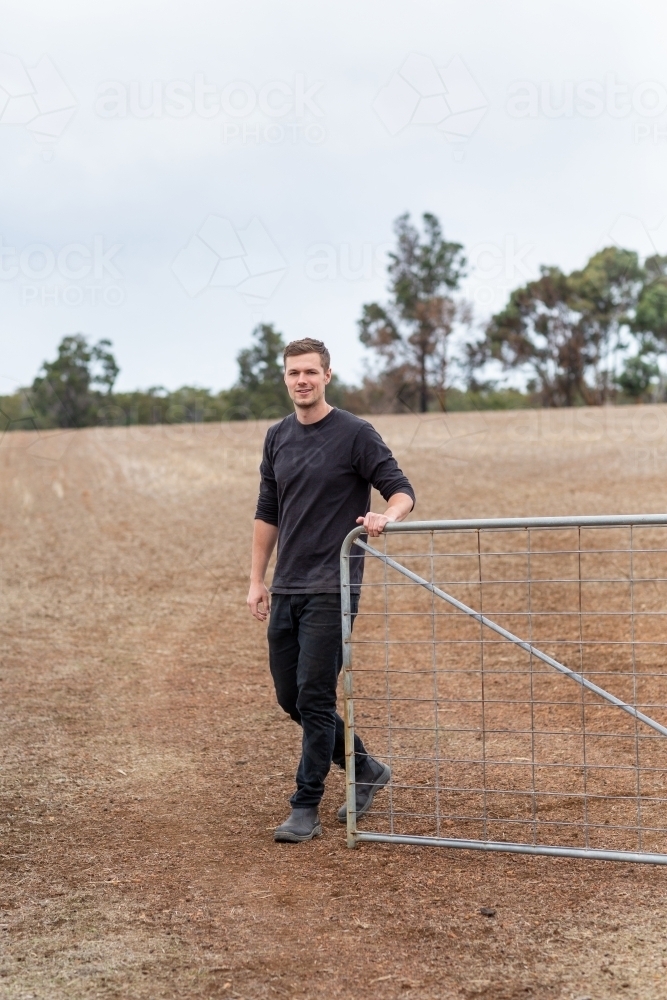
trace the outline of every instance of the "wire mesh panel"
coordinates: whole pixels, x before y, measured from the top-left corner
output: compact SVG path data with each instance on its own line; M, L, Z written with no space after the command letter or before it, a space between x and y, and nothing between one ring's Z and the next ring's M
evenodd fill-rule
M379 840L667 863L667 516L394 523L371 544L352 531L341 552L347 770L348 842ZM356 821L352 733L355 726L372 754L391 765L392 782L374 798L372 810ZM352 628L349 563L364 553L365 567L358 614Z

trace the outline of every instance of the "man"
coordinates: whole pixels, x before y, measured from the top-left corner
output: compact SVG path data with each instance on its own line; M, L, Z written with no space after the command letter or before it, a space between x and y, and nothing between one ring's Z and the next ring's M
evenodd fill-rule
M302 753L296 776L297 789L291 798L292 814L274 833L275 841L304 842L322 834L318 808L332 761L344 769L344 723L336 711L336 691L342 656L339 554L343 539L356 524L363 524L370 536L377 537L389 522L403 520L413 508L416 495L383 440L368 422L326 403L325 388L331 379L330 354L322 342L309 338L289 343L284 352L286 385L295 411L267 431L261 467L261 485L254 523L251 580L247 603L254 618L264 622L270 613L268 636L270 668L279 704L303 730ZM390 768L368 754L360 738L355 735L356 802L357 816L368 811L374 796L391 778ZM357 613L363 565L362 552L351 561L352 615ZM279 547L270 598L263 579L276 541ZM371 485L377 489L388 504L384 514L370 512ZM342 805L337 818L346 823L346 808Z

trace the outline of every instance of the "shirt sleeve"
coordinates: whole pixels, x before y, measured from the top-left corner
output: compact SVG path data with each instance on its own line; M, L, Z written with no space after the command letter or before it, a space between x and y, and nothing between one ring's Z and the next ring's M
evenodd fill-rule
M279 526L279 510L277 486L270 455L268 435L264 444L262 461L260 467L260 487L256 510L255 518L275 526Z
M390 450L377 431L367 422L357 435L352 450L352 464L356 472L369 482L381 495L386 502L396 493L404 493L411 497L414 505L416 498L413 487L398 465Z

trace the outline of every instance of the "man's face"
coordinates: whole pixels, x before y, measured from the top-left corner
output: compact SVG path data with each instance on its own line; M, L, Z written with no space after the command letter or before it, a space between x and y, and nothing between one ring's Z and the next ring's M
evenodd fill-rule
M288 357L286 361L284 380L290 397L297 407L307 409L317 404L324 396L326 385L331 381L331 369L325 371L322 365L322 359L318 353L314 352L306 354Z

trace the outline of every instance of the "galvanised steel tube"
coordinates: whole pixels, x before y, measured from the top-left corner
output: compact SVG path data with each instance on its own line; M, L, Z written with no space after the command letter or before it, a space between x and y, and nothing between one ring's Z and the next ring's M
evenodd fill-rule
M559 672L628 714L647 725L663 736L667 736L667 728L587 679L581 674L576 672L515 635L419 576L389 557L356 538L354 543L395 570L436 595L451 605L474 619L555 669Z
M615 515L520 518L473 519L453 520L392 522L386 525L384 530L388 533L410 531L486 529L555 528L580 527L610 527L667 525L667 514L641 514L639 515ZM351 533L357 537L366 530L362 527L353 529Z
M667 855L599 849L533 845L498 841L484 841L390 834L380 834L357 832L357 842L396 843L420 846L431 846L533 855L540 855L598 860L656 864L661 865L667 864Z
M350 547L348 535L342 547L340 561L341 583L341 606L342 628L344 711L345 733L346 785L347 829L347 845L351 848L356 847L356 787L354 739L353 686L351 666L351 631L352 627L350 589Z

